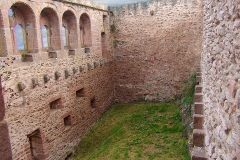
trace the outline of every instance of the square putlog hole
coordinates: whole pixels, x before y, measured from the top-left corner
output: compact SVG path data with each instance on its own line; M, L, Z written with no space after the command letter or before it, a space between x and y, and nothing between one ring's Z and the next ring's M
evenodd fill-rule
M68 116L64 118L64 126L67 127L72 125L71 119L71 115L68 115Z
M76 91L76 95L77 99L79 97L84 97L84 92L85 94L84 89L85 88L82 88Z
M92 99L91 100L91 106L92 108L96 108L96 99L94 98Z

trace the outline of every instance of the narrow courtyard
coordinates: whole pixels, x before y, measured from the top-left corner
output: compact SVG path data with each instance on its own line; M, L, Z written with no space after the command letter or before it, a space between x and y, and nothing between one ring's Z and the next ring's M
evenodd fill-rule
M138 159L151 160L155 159L170 160L187 160L189 159L186 148L186 139L182 136L182 132L184 129L181 122L180 109L175 103L130 103L126 104L116 104L108 111L104 115L87 133L80 144L73 160L105 160L120 159L124 160L129 159L133 160Z

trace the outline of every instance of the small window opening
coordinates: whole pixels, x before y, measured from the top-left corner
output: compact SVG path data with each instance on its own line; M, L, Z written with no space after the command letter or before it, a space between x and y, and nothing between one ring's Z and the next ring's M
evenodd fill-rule
M91 106L92 108L96 108L96 101L94 97L91 101Z
M50 110L52 110L61 109L62 107L62 103L60 97L59 99L55 100L50 103Z
M64 118L64 126L67 127L72 125L71 120L71 115L68 115L68 116Z
M27 136L29 140L31 155L32 159L35 160L39 159L42 155L44 155L43 145L43 141L41 137L41 134L38 128L37 130L36 130Z
M76 97L84 97L84 88L82 88L78 90L76 92Z
M63 26L62 29L63 41L63 45L66 46L67 46L67 42L66 33L66 27Z
M48 37L47 30L47 26L43 25L42 28L42 36L43 46L44 48L48 48Z
M24 50L25 49L24 44L23 30L21 25L17 24L14 28L16 43L18 51L19 50Z

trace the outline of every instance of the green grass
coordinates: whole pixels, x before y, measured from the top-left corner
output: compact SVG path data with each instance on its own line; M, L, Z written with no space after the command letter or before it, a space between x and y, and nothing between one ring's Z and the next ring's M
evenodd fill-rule
M135 160L152 160L156 159L169 160L190 160L185 147L186 141L182 136L183 128L181 124L181 117L179 113L179 108L173 103L130 103L128 104L116 104L107 112L103 116L100 121L95 124L82 140L76 153L76 156L72 158L75 160L128 160L126 159Z

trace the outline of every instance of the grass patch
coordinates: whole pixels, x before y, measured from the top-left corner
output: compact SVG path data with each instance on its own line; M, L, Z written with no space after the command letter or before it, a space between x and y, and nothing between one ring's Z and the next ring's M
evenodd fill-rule
M128 104L116 104L107 112L103 116L100 121L95 124L82 140L74 157L71 159L78 160L111 160L115 159L122 160L132 159L136 160L141 159L152 160L156 159L181 160L190 160L185 147L186 141L182 136L183 128L181 124L181 117L179 113L179 108L173 103L130 103Z

